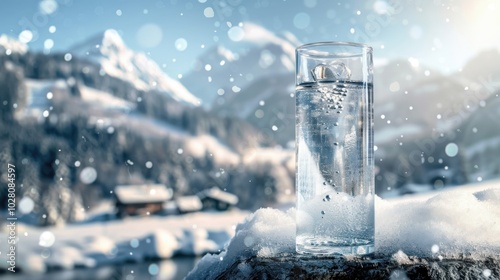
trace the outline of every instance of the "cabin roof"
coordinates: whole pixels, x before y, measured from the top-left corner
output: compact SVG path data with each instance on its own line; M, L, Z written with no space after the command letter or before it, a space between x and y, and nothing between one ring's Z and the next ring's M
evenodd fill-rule
M178 197L175 199L177 207L179 211L186 212L198 211L202 209L203 207L202 203L199 197L195 195L190 195L192 196L184 196Z
M172 198L172 190L168 188L164 185L158 184L147 184L145 185L120 185L116 186L114 192L117 199L119 203L126 204L155 203L161 203L166 201Z
M198 194L200 198L200 199L209 198L227 203L231 205L236 205L238 202L238 197L235 195L221 190L220 188L216 187L212 187L212 188L204 190Z

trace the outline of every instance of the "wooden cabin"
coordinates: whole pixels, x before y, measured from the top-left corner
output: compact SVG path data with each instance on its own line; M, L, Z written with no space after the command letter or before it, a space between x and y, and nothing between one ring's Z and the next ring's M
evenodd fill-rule
M145 185L122 185L116 186L114 191L115 197L115 206L119 217L143 215L153 215L163 210L163 205L166 201L171 199L173 194L172 189L168 188L164 185L158 184L149 184Z
M197 194L201 201L203 205L203 210L213 210L224 211L230 208L235 206L238 202L238 198L236 195L223 191L217 187L213 187L200 192Z

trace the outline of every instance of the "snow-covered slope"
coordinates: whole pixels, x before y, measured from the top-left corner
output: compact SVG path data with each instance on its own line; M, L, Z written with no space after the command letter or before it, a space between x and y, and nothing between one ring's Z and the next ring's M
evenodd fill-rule
M19 41L4 34L3 34L1 35L0 36L0 53L4 53L9 55L12 53L18 53L22 54L27 53L28 49L27 45Z
M431 79L434 79L441 75L438 71L420 63L417 59L413 58L407 59L399 59L388 61L388 63L379 66L375 65L374 78L375 104L379 107L391 102L397 94L405 91L417 83Z
M383 95L379 98L375 98L375 124L377 127L377 133L375 136L376 145L380 145L394 140L404 134L405 138L412 135L427 134L434 129L442 132L453 128L460 124L473 109L468 107L469 103L466 98L472 93L464 89L464 86L451 77L443 76L436 78L426 78L392 92L386 91L380 91L375 93L378 95ZM399 130L395 137L387 138L387 131Z
M226 242L233 236L236 224L242 221L248 212L235 209L229 212L221 213L207 213L203 212L184 215L155 216L98 222L91 222L83 224L75 224L65 227L56 227L36 228L22 224L18 225L19 232L27 233L19 235L19 245L16 252L16 269L22 269L25 277L29 278L30 274L42 273L49 269L72 269L76 267L94 267L114 263L139 262L148 259L166 259L176 255L193 256L222 250ZM7 269L7 254L0 254L0 271ZM0 248L4 252L8 251L3 247L8 244L2 241ZM7 238L6 232L0 232L0 238ZM41 252L51 252L46 255Z
M459 76L462 76L470 81L478 83L484 85L482 86L494 86L498 89L500 81L500 49L489 49L478 53L475 57L472 58L465 64L461 73L458 73ZM489 82L492 85L487 85ZM482 84L486 83L486 85Z
M133 51L127 47L120 36L117 31L111 29L103 32L84 42L73 47L70 52L75 55L92 60L98 63L107 74L129 82L134 85L137 89L144 90L155 90L166 93L175 99L184 103L196 106L200 105L200 100L193 95L178 81L170 77L162 71L158 64L148 57L143 53Z
M241 41L235 44L250 46L247 52L236 54L221 46L217 46L206 51L198 60L191 72L186 75L182 80L183 84L192 92L201 99L206 107L210 107L218 96L222 96L226 99L231 99L239 92L253 82L258 80L266 76L272 76L287 73L293 77L295 56L294 52L297 42L291 34L285 34L283 38L276 35L260 26L250 23L244 23L242 27L245 35Z
M471 180L485 180L500 177L500 163L497 159L500 152L500 124L498 120L500 116L500 90L498 92L482 102L477 110L473 112L469 118L462 124L460 128L463 133L459 148L465 158L464 167L468 175Z
M225 116L236 116L245 119L269 135L271 135L276 142L284 146L294 139L295 131L295 122L294 118L295 112L295 99L293 93L295 88L294 83L294 75L291 73L281 73L283 74L269 75L255 80L244 88L237 94L226 100L221 104L213 104L212 111Z

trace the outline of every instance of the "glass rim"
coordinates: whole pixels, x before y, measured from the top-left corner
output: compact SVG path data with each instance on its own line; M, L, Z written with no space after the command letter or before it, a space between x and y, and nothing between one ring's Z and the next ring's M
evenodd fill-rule
M373 53L373 48L366 44L352 42L338 41L325 41L323 42L316 42L312 43L304 44L296 48L297 54L308 56L319 57L353 57L360 56L364 54ZM359 49L359 52L336 53L332 52L328 52L320 53L315 47L330 47L328 46L335 47L351 47L354 49Z

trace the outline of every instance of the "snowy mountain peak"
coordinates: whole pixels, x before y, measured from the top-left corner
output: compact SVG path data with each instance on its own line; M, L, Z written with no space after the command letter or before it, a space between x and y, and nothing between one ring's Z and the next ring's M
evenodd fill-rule
M244 36L242 41L252 43L258 46L266 48L266 46L279 46L279 49L286 55L291 58L295 58L295 47L301 44L298 40L292 33L288 32L284 32L283 36L279 36L267 29L262 26L250 22L246 22L243 24Z
M228 49L222 46L218 45L216 48L216 53L221 57L222 57L227 61L233 61L235 58L235 54Z
M200 106L200 100L189 92L180 82L168 76L158 65L144 53L136 52L128 48L119 34L116 30L109 29L72 48L71 52L75 55L96 62L108 75L116 77L129 82L138 89L146 91L155 90L167 94L176 100L195 106Z
M81 55L86 55L88 56L100 54L103 55L119 54L123 52L127 52L128 50L123 40L117 31L113 29L108 29L103 32L96 35L92 37L86 41L81 43L77 45L72 48L73 53Z
M222 46L216 46L207 50L198 58L197 62L188 74L183 78L183 82L188 88L192 92L202 99L204 104L207 108L213 105L213 102L221 96L231 98L231 94L242 91L250 84L264 77L280 76L284 74L293 76L295 64L295 48L300 42L291 34L286 33L280 36L261 26L250 22L242 23L243 35L241 40L228 45L236 54Z
M9 54L14 53L18 53L22 54L26 53L28 49L27 45L19 41L4 34L0 35L0 52L3 52L9 55Z
M103 42L105 42L109 44L113 44L113 43L117 45L125 45L121 37L117 31L113 29L108 29L103 32Z
M127 49L127 48L121 37L116 30L112 29L108 29L103 33L101 50L104 51L104 50L109 51L117 51L119 52Z

